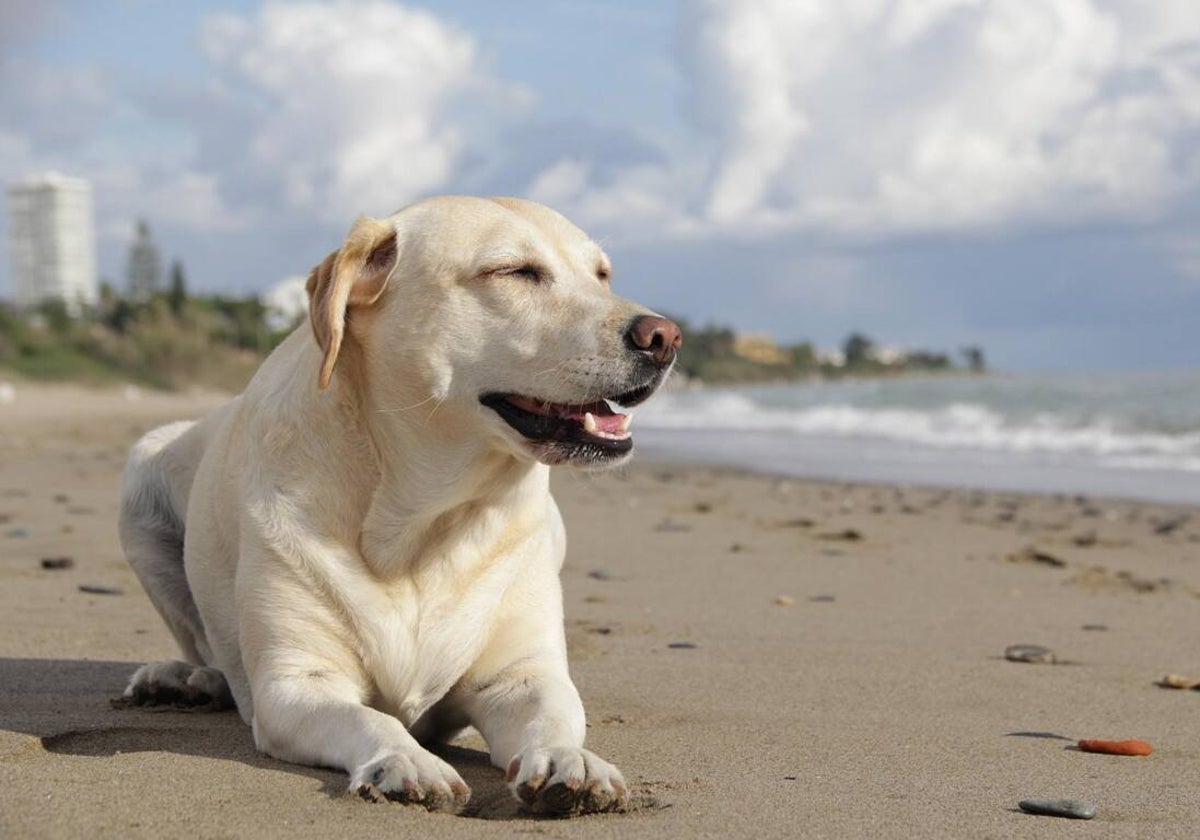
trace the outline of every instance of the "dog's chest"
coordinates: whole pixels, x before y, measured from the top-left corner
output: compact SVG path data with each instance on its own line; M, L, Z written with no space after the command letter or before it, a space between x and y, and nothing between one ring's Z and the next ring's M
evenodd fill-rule
M450 690L473 665L493 634L497 612L514 575L515 562L498 563L467 583L457 579L425 580L391 587L386 593L387 609L375 613L363 640L363 661L377 690L380 704L409 726Z

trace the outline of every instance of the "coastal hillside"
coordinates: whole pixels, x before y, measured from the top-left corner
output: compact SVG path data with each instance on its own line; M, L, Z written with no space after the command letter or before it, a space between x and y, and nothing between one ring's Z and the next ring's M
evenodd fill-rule
M282 317L258 297L190 296L180 287L139 299L121 296L105 287L97 305L73 316L61 302L48 302L26 311L0 305L0 375L21 380L82 382L96 384L128 381L159 389L199 387L239 390L264 358L305 316ZM837 348L823 351L810 342L779 346L769 335L739 332L722 325L694 326L677 317L685 336L677 370L687 380L720 384L985 370L986 364L981 348L965 348L955 355L944 351L910 350L880 343L854 332Z

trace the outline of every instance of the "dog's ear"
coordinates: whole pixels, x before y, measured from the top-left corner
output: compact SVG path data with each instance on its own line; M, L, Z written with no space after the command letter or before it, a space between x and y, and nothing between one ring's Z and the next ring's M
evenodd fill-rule
M352 307L371 306L381 297L398 257L396 232L391 224L362 215L355 223L342 246L327 256L311 273L306 284L312 330L324 355L318 385L324 390L329 384L340 352L348 310Z

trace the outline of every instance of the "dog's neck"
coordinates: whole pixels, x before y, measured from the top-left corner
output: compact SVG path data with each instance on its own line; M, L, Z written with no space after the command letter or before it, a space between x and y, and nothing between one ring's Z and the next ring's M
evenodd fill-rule
M431 421L429 411L393 412L364 401L359 405L364 429L371 438L378 478L359 537L359 552L377 578L390 579L446 563L478 565L496 557L502 550L527 536L544 517L549 491L549 467L494 448L466 422L458 423L446 415Z

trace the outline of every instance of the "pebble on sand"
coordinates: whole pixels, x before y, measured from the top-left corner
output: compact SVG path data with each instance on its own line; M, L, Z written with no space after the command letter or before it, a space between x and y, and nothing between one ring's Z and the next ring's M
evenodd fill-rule
M41 558L40 563L41 568L47 570L60 570L69 569L74 566L74 559L68 556L62 556L60 557L49 557Z
M1166 674L1155 684L1161 687L1175 689L1200 689L1200 678L1191 677L1175 674Z
M849 528L835 532L821 534L817 537L822 540L839 541L845 541L854 542L863 540L864 536L861 531L853 528Z
M682 641L680 642L670 642L667 646L672 649L695 649L697 645L691 642Z
M1134 739L1118 741L1113 741L1097 739L1085 739L1078 741L1077 745L1080 750L1086 752L1132 756L1148 756L1154 751L1150 744L1144 741Z
M611 579L612 577L611 573L603 569L595 569L588 572L588 576L594 579L606 581Z
M1005 659L1009 661L1036 664L1053 664L1057 661L1054 652L1048 648L1038 645L1022 644L1008 646L1004 652Z
M795 599L789 596L783 595L775 597L773 603L780 606L793 606L795 603Z
M1025 812L1036 815L1053 816L1077 819L1092 819L1096 814L1096 806L1088 801L1072 799L1027 799L1019 802L1019 807Z
M1034 546L1028 546L1022 551L1016 554L1012 554L1008 556L1009 562L1030 562L1057 568L1064 568L1067 564L1065 560L1049 553L1038 549Z
M91 594L112 595L122 595L124 591L119 588L88 584L81 584L77 587L80 592Z

